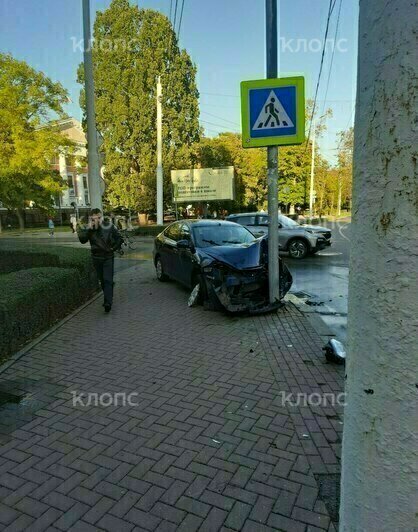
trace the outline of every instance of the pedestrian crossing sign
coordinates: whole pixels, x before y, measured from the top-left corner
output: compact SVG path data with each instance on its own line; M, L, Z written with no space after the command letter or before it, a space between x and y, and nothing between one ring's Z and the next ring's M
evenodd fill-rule
M244 148L280 145L291 145L300 144L305 141L305 110L304 77L298 76L275 79L267 79L241 82L242 144Z

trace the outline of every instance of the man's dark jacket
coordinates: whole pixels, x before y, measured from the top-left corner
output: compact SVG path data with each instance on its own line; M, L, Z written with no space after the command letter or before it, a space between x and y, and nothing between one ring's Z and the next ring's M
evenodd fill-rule
M106 258L113 258L114 252L121 248L123 240L118 230L113 225L107 226L99 225L98 229L80 228L77 230L79 241L84 244L89 241L91 246L91 250L93 257Z

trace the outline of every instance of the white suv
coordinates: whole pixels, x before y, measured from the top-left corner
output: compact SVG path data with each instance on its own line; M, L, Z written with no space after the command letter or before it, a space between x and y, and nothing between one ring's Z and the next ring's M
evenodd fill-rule
M331 245L331 231L324 227L313 225L301 225L286 216L279 214L279 251L287 251L292 258L301 259ZM267 213L263 212L252 213L232 214L227 217L227 220L235 222L245 226L255 235L268 234L269 218Z

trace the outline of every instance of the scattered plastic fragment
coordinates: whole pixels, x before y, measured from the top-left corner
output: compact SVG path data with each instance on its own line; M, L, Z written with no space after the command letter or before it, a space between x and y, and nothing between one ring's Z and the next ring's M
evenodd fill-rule
M325 356L327 361L339 364L345 364L346 356L346 352L343 344L339 341L333 338L322 348L325 352Z

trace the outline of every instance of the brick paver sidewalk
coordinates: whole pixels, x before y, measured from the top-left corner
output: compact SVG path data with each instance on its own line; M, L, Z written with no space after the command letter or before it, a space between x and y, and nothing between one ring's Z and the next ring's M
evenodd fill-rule
M149 260L118 274L114 310L105 316L99 298L57 329L0 375L0 390L22 399L19 405L9 402L0 407L0 530L143 531L242 531L249 532L334 530L332 505L324 503L338 480L338 450L342 428L340 408L329 406L304 406L304 400L297 405L297 394L315 394L315 405L324 395L343 391L343 369L324 363L321 339L293 304L275 314L258 317L232 317L187 306L188 293L174 283L157 283Z

